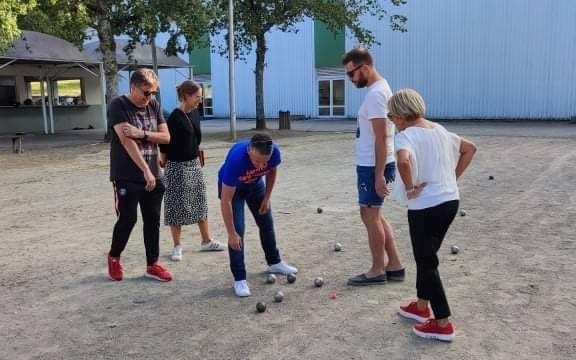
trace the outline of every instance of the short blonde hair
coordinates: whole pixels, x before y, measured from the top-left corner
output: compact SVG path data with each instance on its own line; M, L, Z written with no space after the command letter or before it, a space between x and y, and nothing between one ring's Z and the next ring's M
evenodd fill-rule
M419 93L412 89L402 89L393 94L393 95L388 101L388 109L392 115L400 117L409 121L418 119L419 117L423 117L426 109L424 101Z
M152 86L158 88L159 84L159 80L157 75L153 70L146 68L141 68L133 72L130 78L130 85L139 86Z

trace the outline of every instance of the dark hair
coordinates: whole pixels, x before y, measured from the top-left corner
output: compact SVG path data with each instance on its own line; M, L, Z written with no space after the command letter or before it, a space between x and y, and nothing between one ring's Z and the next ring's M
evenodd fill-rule
M184 80L180 85L176 86L177 94L179 100L183 99L184 95L192 95L196 93L200 88L199 84L192 80Z
M346 65L347 63L351 62L355 65L363 64L368 65L373 65L373 60L371 55L367 48L354 48L345 54L342 58L342 65Z
M259 154L264 155L271 155L273 148L273 141L270 135L263 133L257 133L251 138L250 143L250 147L256 150Z
M130 80L130 85L139 86L150 86L159 87L159 80L156 74L153 70L145 68L140 68L132 73Z

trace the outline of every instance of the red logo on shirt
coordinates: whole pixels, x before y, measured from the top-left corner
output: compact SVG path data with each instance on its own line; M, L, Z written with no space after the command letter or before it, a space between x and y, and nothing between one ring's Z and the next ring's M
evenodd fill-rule
M258 179L260 177L267 174L267 173L271 170L266 167L262 167L260 168L249 170L247 170L245 175L239 177L238 180L244 183L252 183Z

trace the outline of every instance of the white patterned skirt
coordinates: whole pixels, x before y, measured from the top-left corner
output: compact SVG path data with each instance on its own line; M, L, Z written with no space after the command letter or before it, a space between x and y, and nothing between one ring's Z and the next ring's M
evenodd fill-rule
M198 159L183 162L167 161L164 178L166 189L164 197L164 217L165 225L185 225L194 224L206 219L208 211L206 193L206 184L201 166Z

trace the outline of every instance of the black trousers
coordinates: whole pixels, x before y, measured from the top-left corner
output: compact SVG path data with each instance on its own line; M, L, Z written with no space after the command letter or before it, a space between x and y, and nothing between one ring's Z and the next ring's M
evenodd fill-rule
M147 265L151 266L158 260L159 254L159 231L162 199L165 191L165 187L161 181L157 180L156 186L154 190L149 192L144 189L146 184L120 181L113 182L115 198L115 205L117 217L113 232L111 249L109 254L113 257L119 257L125 248L132 230L137 221L137 208L139 203L143 222L143 234L146 253Z
M418 298L425 300L429 300L436 319L448 318L451 314L438 270L439 263L437 253L440 248L446 233L457 213L459 204L458 200L446 202L434 207L420 210L408 210L408 219L412 246L417 268L417 278L416 285Z

